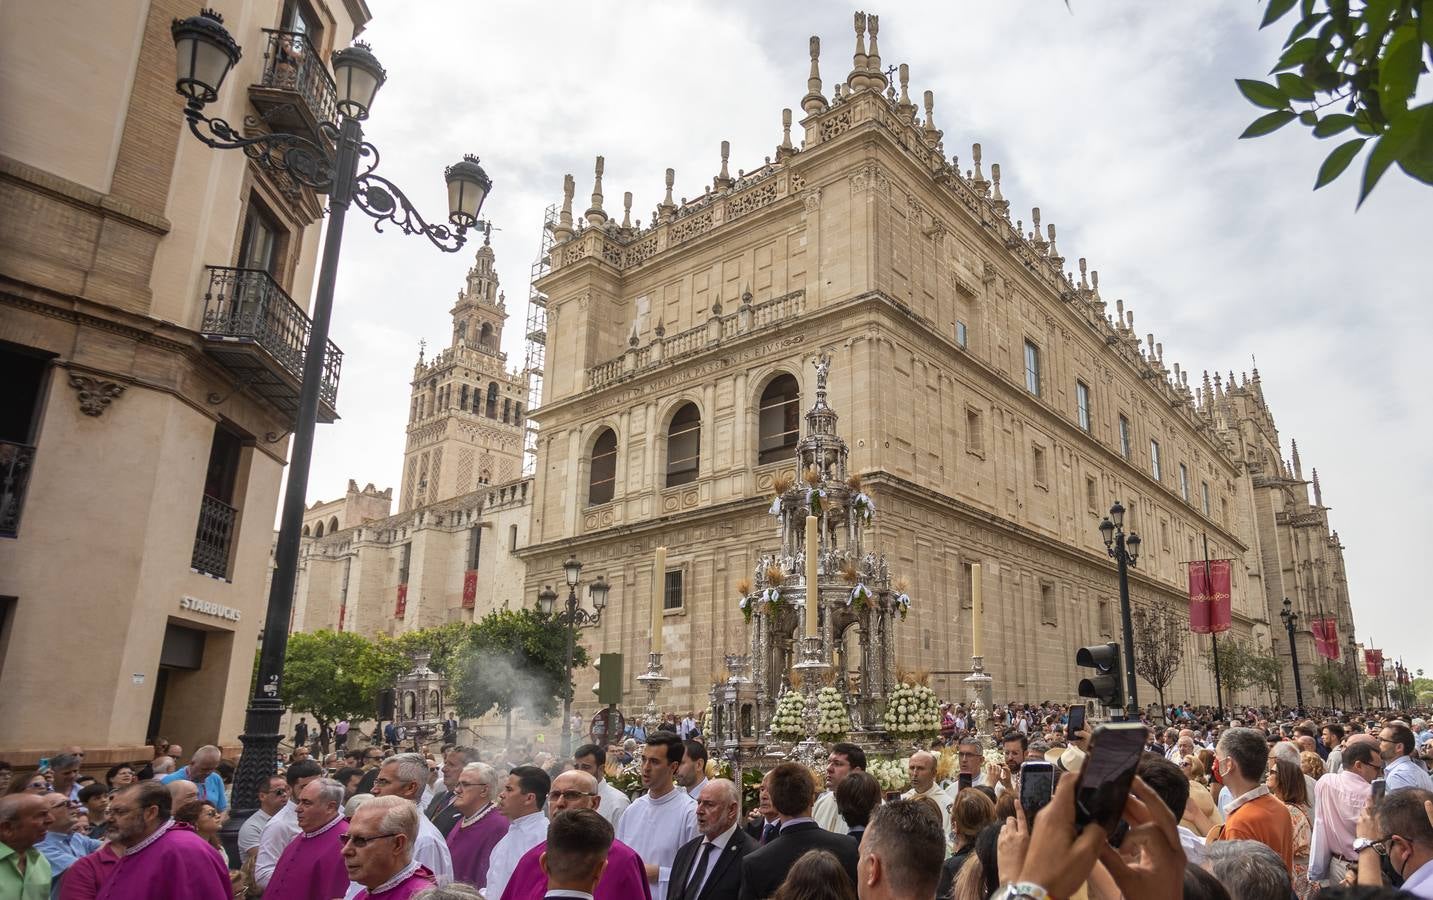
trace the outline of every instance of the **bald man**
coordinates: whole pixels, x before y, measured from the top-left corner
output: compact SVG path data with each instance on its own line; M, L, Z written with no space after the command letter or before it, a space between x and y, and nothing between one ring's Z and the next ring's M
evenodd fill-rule
M910 799L916 797L930 797L942 811L943 833L949 833L950 825L950 808L953 800L940 786L936 780L937 758L927 751L917 751L908 759L908 769L912 787L902 795L902 799Z
M216 771L222 755L218 747L211 745L206 745L195 751L189 764L175 772L164 777L162 781L167 785L180 780L188 780L196 785L199 797L212 803L216 809L222 812L227 809L228 804L222 779Z
M198 787L192 782L184 780L166 782L164 786L168 791L171 797L171 809L179 809L189 802L199 798Z

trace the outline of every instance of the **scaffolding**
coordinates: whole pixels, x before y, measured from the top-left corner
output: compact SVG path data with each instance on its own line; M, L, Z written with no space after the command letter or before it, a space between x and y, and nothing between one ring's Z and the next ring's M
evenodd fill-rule
M545 360L547 307L548 297L537 288L537 282L551 270L550 252L554 243L553 228L557 220L558 204L551 204L545 210L538 255L530 270L530 284L526 320L524 374L527 380L528 394L524 431L523 473L529 476L534 474L536 465L537 427L531 413L541 404Z

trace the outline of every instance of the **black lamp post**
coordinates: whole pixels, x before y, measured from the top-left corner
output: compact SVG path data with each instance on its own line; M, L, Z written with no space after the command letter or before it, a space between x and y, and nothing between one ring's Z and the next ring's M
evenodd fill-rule
M1298 612L1293 611L1290 599L1284 598L1280 617L1283 621L1287 631L1296 695L1296 705L1297 711L1301 716L1304 705L1301 680L1295 635L1295 631L1299 618Z
M1357 657L1357 645L1354 637L1351 633L1348 640L1349 662L1353 682L1360 711L1364 708L1363 690L1363 676L1360 672L1359 661Z
M1132 634L1132 622L1128 580L1128 568L1137 565L1141 538L1132 531L1126 535L1123 525L1125 509L1119 501L1115 501L1109 511L1109 515L1098 525L1109 555L1117 561L1126 684L1126 717L1128 721L1140 721L1140 709L1137 698L1135 659Z
M598 624L605 607L610 586L602 575L588 586L594 612L580 608L576 590L583 564L571 555L563 565L565 578L569 587L569 594L564 609L555 615L556 621L564 627L566 640L565 667L566 674L561 731L561 752L564 759L571 754L571 724L572 672L574 664L575 634L578 627L594 626ZM553 615L558 594L549 585L538 594L538 610L544 615Z
M198 15L173 22L171 29L177 52L177 91L187 99L184 115L193 134L211 149L239 149L259 167L282 173L328 198L328 225L313 308L272 579L263 632L255 694L246 713L241 756L235 776L231 815L224 828L224 842L235 853L239 827L258 806L258 790L276 770L279 724L284 708L282 679L306 493L344 221L351 202L378 221L376 229L389 222L405 233L426 236L440 251L454 252L464 244L466 230L477 225L481 207L493 184L474 157L466 157L445 172L450 202L448 224L426 224L400 189L374 171L378 164L378 150L364 140L361 125L387 75L367 46L359 43L331 55L340 123L322 122L320 143L296 134L269 133L247 138L223 119L205 116L203 107L216 100L225 77L241 56L241 49L224 27L221 15L206 9ZM359 162L370 159L361 173Z

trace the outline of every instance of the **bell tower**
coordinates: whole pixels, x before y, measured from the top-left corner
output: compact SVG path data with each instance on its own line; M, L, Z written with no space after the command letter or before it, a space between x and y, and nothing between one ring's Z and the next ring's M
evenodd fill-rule
M451 344L428 361L422 349L414 371L399 511L406 511L468 493L483 486L520 478L526 394L522 375L507 369L507 356L501 349L502 329L507 316L488 232L451 310L453 320Z

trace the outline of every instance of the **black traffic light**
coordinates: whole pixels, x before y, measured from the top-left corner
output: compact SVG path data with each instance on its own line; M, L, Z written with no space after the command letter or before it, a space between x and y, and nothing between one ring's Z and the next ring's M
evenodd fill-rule
M1111 642L1079 648L1076 658L1077 666L1096 669L1091 677L1081 679L1078 686L1078 696L1096 699L1109 710L1124 710L1123 673L1120 646L1116 643Z

